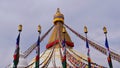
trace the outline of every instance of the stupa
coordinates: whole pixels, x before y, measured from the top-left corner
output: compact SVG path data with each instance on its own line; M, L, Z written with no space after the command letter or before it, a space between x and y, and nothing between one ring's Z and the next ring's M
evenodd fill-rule
M40 55L40 62L39 67L42 68L63 68L62 65L63 50L62 43L65 37L66 52L66 56L67 68L88 68L88 66L87 57L84 55L74 50L73 47L75 46L70 37L67 31L66 30L66 29L64 30L67 32L63 33L62 31L64 27L65 29L64 24L63 26L64 22L64 16L60 11L58 7L56 14L54 16L53 20L54 28L52 32L47 45L46 46L46 50L42 53ZM33 58L29 64L30 65L29 68L34 68L35 66L35 58ZM92 62L91 66L94 67L101 68L103 67Z

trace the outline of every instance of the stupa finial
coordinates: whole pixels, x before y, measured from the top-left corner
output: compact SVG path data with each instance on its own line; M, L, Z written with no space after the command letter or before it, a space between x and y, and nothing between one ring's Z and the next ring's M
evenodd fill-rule
M60 9L58 7L57 10L56 14L59 13L60 15Z
M55 15L54 16L53 23L56 24L58 22L64 23L64 15L62 14L61 13L59 8L57 8L57 11Z

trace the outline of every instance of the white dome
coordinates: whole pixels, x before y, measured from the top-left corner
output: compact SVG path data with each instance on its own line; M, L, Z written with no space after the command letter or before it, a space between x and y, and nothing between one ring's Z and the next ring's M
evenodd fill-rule
M25 54L21 53L20 54L19 62L17 67L19 68L23 68L27 66L28 66L28 62L27 61L24 57L24 55ZM12 63L9 68L13 68L13 63Z

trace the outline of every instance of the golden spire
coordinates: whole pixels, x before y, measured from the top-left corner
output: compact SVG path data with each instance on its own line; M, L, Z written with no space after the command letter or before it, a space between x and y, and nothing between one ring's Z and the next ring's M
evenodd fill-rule
M59 8L57 8L57 11L55 15L54 16L53 23L56 24L58 22L64 23L64 15L62 14L61 13Z
M61 14L60 11L60 9L58 7L57 10L56 14Z

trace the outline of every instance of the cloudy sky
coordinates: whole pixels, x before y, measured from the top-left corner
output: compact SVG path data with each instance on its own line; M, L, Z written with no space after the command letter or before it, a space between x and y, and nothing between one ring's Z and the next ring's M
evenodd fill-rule
M88 32L88 37L92 40L100 44L104 45L104 35L102 30L103 26L106 26L108 30L108 35L109 45L112 51L113 50L115 52L120 54L120 45L119 47L120 41L120 4L120 0L73 0L75 1L71 0L0 0L0 47L0 68L3 68L9 64L12 63L13 59L12 55L13 55L15 49L16 43L15 45L17 34L18 36L17 26L20 24L24 25L23 26L23 30L21 36L21 43L20 41L21 51L23 52L35 42L37 38L37 26L40 24L42 27L42 34L43 34L53 25L52 20L53 20L53 16L55 13L57 8L60 8L61 12L64 14L65 18L65 23L76 31L83 35L84 35L83 31L83 27L86 25L88 28L89 34ZM105 59L107 58L103 54L90 47L91 49L91 56L93 60L94 61L99 64L108 67L107 61ZM68 30L73 42L75 43L75 45L74 49L75 49L79 52L86 54L85 49L85 43L74 35L73 33ZM120 63L117 62L113 60L113 64L114 68L118 68L120 67ZM45 39L43 43L41 43L41 46L44 48L47 43L48 39ZM78 41L76 43L76 40L80 40ZM30 60L29 57L28 60Z

